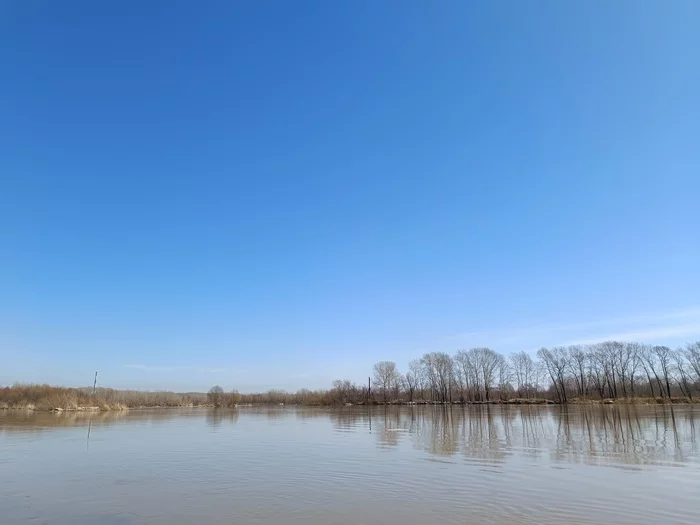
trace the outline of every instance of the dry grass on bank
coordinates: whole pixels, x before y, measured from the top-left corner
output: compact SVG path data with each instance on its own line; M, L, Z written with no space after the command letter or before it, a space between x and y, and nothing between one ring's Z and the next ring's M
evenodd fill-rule
M152 407L175 407L198 406L206 403L206 394L180 394L169 392L148 392L119 390L99 388L93 396L89 389L66 388L46 385L24 384L20 384L10 387L0 388L0 409L59 410L122 410L131 408Z

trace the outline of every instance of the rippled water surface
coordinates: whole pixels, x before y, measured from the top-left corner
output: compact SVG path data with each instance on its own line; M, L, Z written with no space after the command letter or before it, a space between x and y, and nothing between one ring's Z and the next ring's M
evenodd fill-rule
M467 407L350 407L339 409L280 408L223 410L191 409L89 414L55 414L0 411L0 521L4 524L288 524L417 524L620 523L697 523L700 506L700 456L697 437L700 407L626 406L550 407L471 406Z

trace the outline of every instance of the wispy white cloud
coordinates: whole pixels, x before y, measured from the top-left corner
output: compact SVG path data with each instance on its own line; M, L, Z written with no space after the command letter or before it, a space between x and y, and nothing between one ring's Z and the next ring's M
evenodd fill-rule
M608 341L646 341L655 342L662 339L674 340L680 338L694 336L700 337L700 323L694 323L692 324L666 327L664 328L652 328L647 330L613 333L587 339L568 341L563 345L586 344L593 344Z
M160 365L156 366L139 364L128 364L123 367L137 370L153 372L162 372L185 371L211 373L216 373L225 372L226 368L211 368L205 367L183 366Z
M546 323L523 326L512 326L487 331L471 332L453 335L447 338L452 344L456 342L467 345L490 345L498 347L507 347L534 348L540 346L579 344L591 344L608 340L655 342L667 339L671 343L682 338L700 338L700 306L687 309L653 313L612 317L581 322Z

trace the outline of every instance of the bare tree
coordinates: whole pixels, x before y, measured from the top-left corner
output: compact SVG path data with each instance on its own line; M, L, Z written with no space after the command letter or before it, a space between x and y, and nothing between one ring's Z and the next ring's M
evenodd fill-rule
M218 385L212 387L209 391L207 395L208 402L215 407L219 407L223 405L224 399L224 391L222 387Z
M659 376L657 359L652 347L648 345L642 345L640 349L641 362L649 383L652 397L655 397L653 386L655 381L658 386L660 396L663 397L664 392L661 380Z
M580 397L586 397L588 392L588 377L586 373L586 370L588 362L588 354L583 347L577 345L568 347L568 357L567 364L576 384L577 394Z
M500 355L490 348L475 348L470 351L472 354L472 360L481 375L485 394L485 401L491 401L491 391L494 385L496 378L496 372L502 359Z
M483 398L482 394L483 378L481 370L480 354L476 353L474 349L467 351L463 350L457 353L456 358L456 364L459 368L460 372L464 379L467 396L470 401L481 401Z
M231 389L233 390L229 393L228 401L227 403L229 407L233 408L234 407L239 403L240 397L239 391L235 389Z
M635 362L634 354L636 346L629 343L622 343L618 349L617 360L618 365L623 397L627 397L630 391L634 389L633 383L634 373L633 367Z
M389 392L396 388L399 375L399 373L395 362L391 361L382 361L375 364L373 369L375 382L382 390L384 402L387 402Z
M606 360L604 353L595 345L587 346L588 372L589 382L601 399L605 397L605 388L607 383Z
M433 395L433 401L446 402L451 401L451 388L453 380L453 363L452 359L448 354L440 352L425 353L421 362Z
M700 341L693 343L688 343L684 351L684 355L690 369L692 375L692 379L695 384L696 388L700 387Z
M465 350L460 350L455 355L453 359L455 380L458 388L461 402L465 402L467 400L473 401L474 397L472 385L473 381L472 382L474 371L473 366L471 362L469 352Z
M522 351L520 352L511 354L510 361L514 379L516 384L517 395L521 398L526 397L530 397L530 389L534 379L534 362L528 353Z
M637 380L637 375L639 372L642 365L642 358L643 346L639 343L629 343L628 346L631 357L629 368L630 393L633 398L636 394L636 390L635 388Z
M684 352L680 349L671 352L671 357L673 361L675 370L678 374L676 379L682 394L692 400L692 392L690 375L691 373L691 368L686 361Z
M500 399L504 401L510 398L513 390L512 383L513 374L508 362L501 354L498 354L498 360L496 372L497 376L497 381Z
M610 397L617 398L618 396L618 383L621 379L622 374L619 364L619 358L623 350L624 344L617 341L607 341L600 344L601 352L605 359L604 364Z
M543 362L555 389L555 391L560 402L567 403L566 384L566 371L568 367L568 354L566 348L562 347L557 347L550 350L544 347L538 351L538 356Z
M656 358L661 371L668 398L671 398L671 389L670 385L671 373L671 349L665 346L653 346L652 351Z
M419 360L412 360L409 364L409 370L405 375L404 379L406 390L408 394L408 401L413 403L415 392L419 385L420 378L422 370L421 369L421 365Z

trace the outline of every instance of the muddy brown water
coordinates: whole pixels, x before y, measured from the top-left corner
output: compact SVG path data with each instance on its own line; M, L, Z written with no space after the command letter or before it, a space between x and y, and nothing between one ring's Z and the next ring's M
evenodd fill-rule
M700 514L700 456L697 433L700 429L700 406L585 406L559 407L474 406L468 407L347 407L339 409L311 409L295 407L241 408L234 410L188 409L102 413L59 414L0 411L0 524L216 524L259 525L316 524L363 525L386 524L591 524L696 523Z

